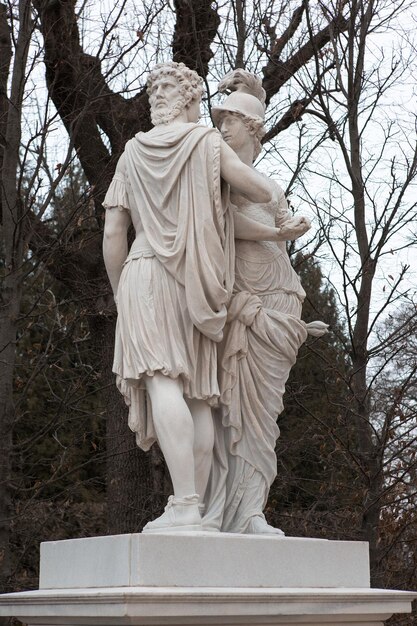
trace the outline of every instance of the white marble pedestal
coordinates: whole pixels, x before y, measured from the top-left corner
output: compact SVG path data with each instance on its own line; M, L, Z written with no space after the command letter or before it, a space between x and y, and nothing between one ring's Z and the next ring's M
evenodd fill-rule
M135 534L44 543L41 547L40 590L0 596L0 616L15 616L28 625L108 626L137 625L253 625L270 624L295 625L381 626L383 621L395 613L411 612L411 601L417 598L417 593L370 589L367 544L313 539L261 537L201 533L185 535L147 535Z

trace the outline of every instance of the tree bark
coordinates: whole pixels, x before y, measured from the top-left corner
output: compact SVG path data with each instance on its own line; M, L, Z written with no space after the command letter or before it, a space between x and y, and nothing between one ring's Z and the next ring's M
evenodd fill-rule
M0 576L3 588L7 585L7 579L10 573L10 549L9 544L11 505L11 485L12 437L14 422L13 389L13 377L15 361L15 345L17 329L17 321L20 308L22 285L22 268L25 246L23 234L25 217L22 202L20 187L22 180L18 172L20 143L21 139L21 118L27 60L31 31L31 0L20 0L19 5L19 33L16 41L9 102L7 106L7 125L5 129L1 176L2 235L1 246L4 257L4 265L2 271L4 277L2 290L0 294L0 508L1 515L0 526ZM11 60L11 51L8 47L6 31L4 23L5 15L2 5L0 12L1 34L1 46L6 52L5 61L1 60L1 70L6 74L6 82L2 73L2 114L6 113L5 102L8 70L7 59Z
M6 280L2 290L0 313L0 588L4 591L8 590L8 580L11 571L10 538L11 498L11 472L14 417L13 394L13 375L15 360L16 322L19 296L11 280Z
M150 129L150 119L147 95L145 89L134 98L126 99L110 90L102 74L99 59L84 52L81 45L74 0L63 2L50 2L46 0L35 0L35 4L40 20L40 26L45 44L44 60L48 90L63 122L72 139L85 174L90 184L95 186L98 214L101 210L100 204L111 179L117 158L121 153L127 140L140 130L145 131ZM100 133L101 128L110 140L111 152L106 148Z
M10 31L7 19L7 5L0 3L0 173L3 169L3 164L4 148L6 139L7 121L9 103L7 95L7 90L12 54ZM1 193L0 195L0 225L2 222Z
M360 285L357 298L357 312L352 339L352 363L353 367L352 386L357 442L357 451L363 471L365 486L361 525L364 538L369 542L371 570L374 584L380 584L378 539L379 535L379 522L382 502L381 497L383 483L381 449L373 438L373 431L371 422L370 389L367 379L369 356L368 348L371 299L376 266L375 260L371 256L366 220L366 203L361 154L361 136L359 126L359 106L363 93L363 78L366 41L373 16L372 2L353 2L348 33L348 53L349 63L347 76L348 92L347 102L350 157L350 169L354 210L354 221L361 264L360 277Z
M379 551L378 546L380 513L382 504L381 495L383 487L381 448L373 437L373 429L371 423L370 390L367 379L369 358L368 347L368 332L372 287L375 271L375 265L371 258L367 260L362 269L361 285L358 296L358 311L352 339L352 367L353 371L351 385L353 397L353 409L352 413L355 426L357 456L363 473L364 491L362 510L361 528L364 540L369 541L372 584L376 586L381 585L382 577L379 568Z
M207 0L174 0L174 6L177 17L172 44L173 60L177 62L182 62L190 68L198 72L203 78L207 77L209 60L214 56L210 46L215 36L220 22L220 18L211 1Z

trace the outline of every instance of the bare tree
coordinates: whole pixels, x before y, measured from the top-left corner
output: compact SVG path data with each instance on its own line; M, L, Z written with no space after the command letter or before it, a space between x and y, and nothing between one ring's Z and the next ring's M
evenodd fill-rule
M18 402L14 392L17 388L15 368L24 292L37 263L29 252L31 244L35 248L40 245L39 235L36 231L37 226L50 222L51 202L72 158L72 142L68 142L65 159L52 174L47 163L46 138L52 127L57 114L50 111L48 98L40 111L32 98L40 54L42 50L36 36L36 22L30 0L0 4L0 40L1 54L0 77L0 191L1 231L0 246L1 254L0 269L2 280L0 298L0 521L0 573L2 586L6 585L11 570L10 549L10 526L12 515L13 478L12 471L14 448L13 434L18 418ZM68 214L65 225L57 236L62 237L64 232L68 233ZM27 118L31 121L29 133L25 125ZM77 214L77 207L71 207L71 212ZM35 367L29 377L35 376Z
M380 338L378 330L384 319L410 300L409 267L405 262L392 269L393 262L404 248L410 245L411 226L417 217L417 205L411 191L417 175L417 150L414 112L399 104L396 109L390 106L398 96L404 76L413 73L415 59L390 49L390 41L384 48L379 45L378 34L385 33L386 38L395 29L399 38L404 11L411 9L413 3L366 0L351 0L343 3L349 28L337 34L331 29L329 47L325 54L317 49L315 55L315 75L321 77L311 104L311 110L321 116L340 155L335 157L335 150L309 168L328 193L313 194L306 186L305 191L315 206L326 237L332 261L332 276L347 325L348 343L345 350L351 365L351 373L345 380L348 399L345 420L355 427L345 442L346 457L356 468L357 510L362 537L370 542L373 581L378 584L383 584L383 553L381 539L381 512L386 503L387 485L387 455L395 463L389 452L394 417L397 413L395 394L382 409L376 397L392 365L399 328L393 327ZM405 449L396 448L396 459L415 447L414 438L406 437L400 428L395 428L395 437L402 440ZM319 3L330 23L341 3ZM404 328L414 329L415 307L410 307ZM312 14L307 10L311 41L314 36ZM411 462L404 471L410 472L413 466ZM387 352L386 347L392 345L393 353ZM327 72L330 57L333 67ZM407 386L407 376L402 383Z
M21 130L22 110L25 91L26 68L32 27L31 18L31 4L29 0L23 0L19 5L19 27L12 40L7 20L7 6L0 4L0 24L2 55L2 67L0 104L1 158L1 198L2 232L1 248L4 253L4 264L2 268L3 282L1 294L0 326L0 508L3 512L0 528L0 573L2 581L6 580L10 572L9 545L11 458L13 418L13 377L15 358L16 322L19 311L21 297L24 253L27 236L25 232L26 209L22 194L22 180L19 170L19 154L21 142ZM13 49L14 55L11 77L10 96L6 96Z

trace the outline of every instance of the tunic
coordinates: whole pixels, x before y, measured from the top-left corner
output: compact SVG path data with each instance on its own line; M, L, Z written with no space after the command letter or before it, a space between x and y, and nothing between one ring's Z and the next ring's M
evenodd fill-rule
M215 406L219 396L217 373L217 344L222 338L227 313L226 308L233 282L233 228L227 214L227 199L220 194L220 136L217 130L185 123L172 126L158 126L147 133L140 133L127 144L104 202L106 208L115 207L130 210L137 236L124 265L118 288L118 312L113 369L117 384L129 407L129 426L136 434L137 444L146 451L156 439L151 412L144 410L144 375L151 376L157 371L182 381L184 396L206 400Z

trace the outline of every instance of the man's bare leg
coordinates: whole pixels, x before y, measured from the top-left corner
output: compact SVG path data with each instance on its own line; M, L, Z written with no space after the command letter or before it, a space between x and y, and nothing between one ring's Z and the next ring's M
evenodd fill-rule
M214 428L212 412L211 408L206 401L194 399L187 399L187 403L192 415L194 426L194 447L195 479L196 491L199 495L201 503L203 501L209 478L213 457L214 435Z
M182 385L180 379L172 379L157 372L151 377L146 377L145 382L147 390L151 400L153 419L158 442L168 467L173 485L174 495L180 497L197 493L195 484L194 461L194 424L192 415L183 396Z
M183 396L182 381L168 378L160 373L156 373L153 377L146 377L146 386L151 401L153 418L157 439L169 469L175 494L169 498L163 514L155 520L148 523L143 529L143 533L154 533L167 532L176 533L202 530L201 520L195 483L194 466L194 425L192 416Z

